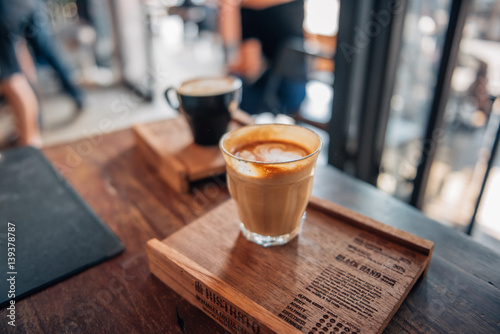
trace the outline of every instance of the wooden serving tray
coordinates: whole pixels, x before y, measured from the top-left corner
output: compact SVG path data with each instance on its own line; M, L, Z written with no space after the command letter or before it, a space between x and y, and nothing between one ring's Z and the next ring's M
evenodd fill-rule
M429 265L433 248L432 242L375 221L331 202L312 197L307 209L307 216L300 235L286 245L266 248L250 242L240 233L235 202L230 200L164 240L151 239L148 243L148 253L151 272L191 303L202 310L231 333L381 333L419 277L423 276Z
M136 147L143 158L159 174L160 178L178 192L185 193L189 191L189 183L225 172L225 163L218 146L202 146L195 144L188 123L182 115L172 119L146 124L136 124L132 128L136 141ZM249 115L241 111L237 111L232 114L233 119L229 125L229 130L245 125L251 124L253 120Z

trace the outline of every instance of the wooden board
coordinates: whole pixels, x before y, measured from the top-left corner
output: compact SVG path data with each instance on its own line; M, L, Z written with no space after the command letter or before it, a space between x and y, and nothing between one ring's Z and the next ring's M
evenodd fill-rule
M132 129L136 140L136 147L140 154L151 167L156 170L160 177L176 191L184 193L189 191L189 183L225 172L225 163L218 146L202 146L195 144L189 126L184 117L179 116L175 118L153 123L134 125ZM233 119L229 126L229 130L252 123L252 118L241 110L232 114Z
M307 216L300 236L284 246L265 248L247 241L239 230L237 213L234 201L230 200L162 241L153 239L148 242L148 253L151 272L194 305L206 313L231 333L381 333L417 280L428 269L434 243L380 223L333 203L312 197L307 209Z

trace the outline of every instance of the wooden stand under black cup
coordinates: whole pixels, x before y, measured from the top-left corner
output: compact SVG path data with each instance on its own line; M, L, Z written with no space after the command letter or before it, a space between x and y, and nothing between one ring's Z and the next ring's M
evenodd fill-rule
M208 146L202 146L194 143L190 127L183 116L163 121L136 125L132 128L136 141L136 147L141 157L159 174L160 178L176 191L182 193L189 192L189 183L225 172L225 163L218 145ZM242 111L232 112L232 120L229 125L228 130L253 123L253 119L247 114Z

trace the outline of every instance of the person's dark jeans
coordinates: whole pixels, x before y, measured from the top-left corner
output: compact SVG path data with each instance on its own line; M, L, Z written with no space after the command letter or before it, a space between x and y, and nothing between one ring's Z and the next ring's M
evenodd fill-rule
M257 81L251 84L245 83L243 78L243 84L242 101L239 108L250 114L256 114L264 112L271 112L275 114L281 113L286 114L292 114L299 111L300 106L306 95L306 81L298 80L288 80L280 77L277 88L272 87L269 82L271 76L270 71L266 71Z
M25 22L23 26L23 31L24 37L27 41L37 59L43 58L53 68L60 79L64 90L70 95L79 109L83 106L83 93L81 89L77 87L75 83L71 80L69 67L65 62L61 50L59 50L51 34L50 22L40 11L30 16Z
M3 25L0 21L0 81L1 81L10 77L14 74L21 71L20 70L16 57L14 45L8 35L8 31Z

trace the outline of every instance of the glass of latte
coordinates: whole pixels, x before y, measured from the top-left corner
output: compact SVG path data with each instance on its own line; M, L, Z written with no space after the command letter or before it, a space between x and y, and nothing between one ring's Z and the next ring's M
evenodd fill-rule
M223 153L227 169L227 180L230 193L236 203L240 220L242 232L248 240L264 246L280 245L285 244L299 234L305 214L305 210L312 191L313 179L316 161L322 145L321 138L314 132L301 126L278 124L267 124L242 127L226 134L220 139L220 148Z

